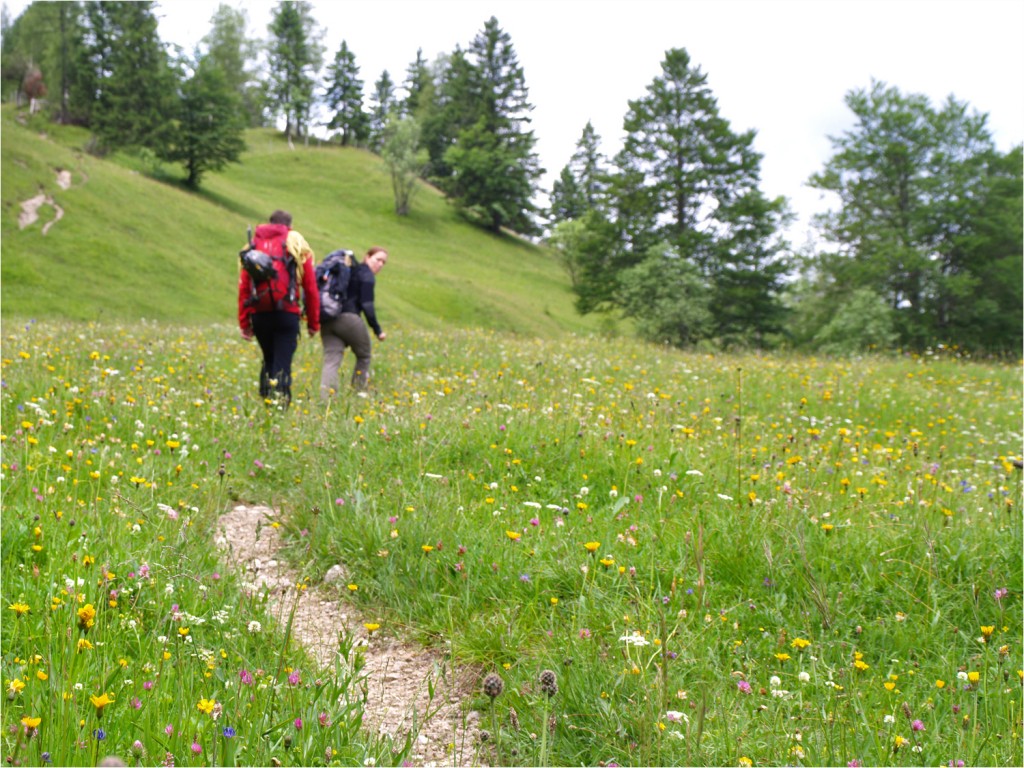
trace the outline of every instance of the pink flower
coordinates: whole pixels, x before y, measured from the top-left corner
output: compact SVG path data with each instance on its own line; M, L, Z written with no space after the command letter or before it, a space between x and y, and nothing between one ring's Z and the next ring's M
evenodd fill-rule
M202 747L197 741L193 741L192 746L191 744L191 749L194 754L198 755L202 753Z
M297 730L301 730L303 725L301 718L296 718L294 721L294 726Z
M738 690L742 693L747 694L751 694L751 688L750 683L744 680L740 680L737 684Z
M293 685L298 685L301 679L299 671L294 671L290 673L287 679L289 684Z
M916 719L912 721L911 727L913 731L925 731L925 724L920 719Z
M318 721L321 726L326 727L330 726L330 720L328 712L321 712L318 716Z
M245 685L252 685L254 681L252 674L246 669L242 669L239 674L241 683Z

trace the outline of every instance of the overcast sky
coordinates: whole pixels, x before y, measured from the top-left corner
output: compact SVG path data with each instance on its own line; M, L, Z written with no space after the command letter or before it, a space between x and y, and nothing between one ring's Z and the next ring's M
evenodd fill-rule
M492 15L510 38L525 76L541 164L548 172L541 182L546 189L568 161L588 119L602 139L602 150L609 158L619 149L628 101L642 97L660 69L666 50L684 47L702 71L723 115L737 132L756 130L755 148L762 154L762 189L768 196L785 195L801 219L791 231L795 246L802 243L811 212L820 209L819 193L804 186L808 177L821 169L831 153L829 138L853 127L852 115L843 100L849 90L869 88L873 78L908 94L924 94L937 108L951 95L987 117L997 145L1004 152L1024 140L1024 3L1019 0L360 0L324 0L312 3L314 17L324 31L325 63L332 60L343 39L355 56L367 99L383 69L400 85L419 48L429 62L459 46L465 49ZM208 31L215 0L166 0L157 3L161 40L190 48ZM223 0L229 7L245 9L253 38L265 39L274 2ZM7 1L13 18L28 4Z

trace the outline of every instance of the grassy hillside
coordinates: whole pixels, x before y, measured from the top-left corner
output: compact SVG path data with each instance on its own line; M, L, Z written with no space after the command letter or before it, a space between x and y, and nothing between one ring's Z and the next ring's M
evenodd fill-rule
M233 322L237 273L237 254L248 226L264 221L275 208L287 209L320 258L334 248L347 247L361 253L374 244L388 248L391 258L378 286L378 310L385 327L475 327L547 337L597 329L598 319L576 315L567 277L546 250L509 236L493 236L462 221L437 191L424 185L418 192L408 217L395 216L389 175L378 157L362 150L323 145L291 147L271 131L250 131L244 161L206 179L198 193L177 184L178 168L144 169L137 158L97 158L85 153L88 132L43 122L21 123L10 106L2 109L2 304L3 318L51 317L84 320L131 320L139 318L190 323ZM48 196L36 222L20 229L22 202L41 194ZM66 190L57 181L60 171L70 171L72 184Z

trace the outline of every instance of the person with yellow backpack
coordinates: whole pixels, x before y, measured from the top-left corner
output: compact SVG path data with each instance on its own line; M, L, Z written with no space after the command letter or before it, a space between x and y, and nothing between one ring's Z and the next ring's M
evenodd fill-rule
M317 335L320 328L319 298L314 269L315 255L304 237L291 227L292 217L287 211L277 210L271 214L269 222L258 225L247 247L239 253L242 264L238 286L238 321L243 339L250 341L255 337L263 355L259 384L260 395L268 401L275 393L287 408L291 400L291 366L300 335L300 321L304 313L310 337Z

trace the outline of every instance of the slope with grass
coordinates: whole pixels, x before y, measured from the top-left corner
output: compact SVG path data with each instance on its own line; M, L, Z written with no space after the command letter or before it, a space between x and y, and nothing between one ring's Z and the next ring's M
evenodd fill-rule
M598 319L577 315L567 278L548 251L511 235L495 236L462 221L437 190L422 184L408 217L395 216L390 178L381 160L370 152L322 144L291 147L274 131L250 131L243 162L207 176L198 193L180 186L178 169L119 155L101 159L87 153L88 133L80 129L20 118L9 106L2 113L2 311L4 319L46 317L89 321L150 319L191 324L233 320L238 255L247 227L265 220L274 208L287 209L320 258L334 248L347 247L361 253L374 244L388 248L392 258L378 290L379 313L386 327L473 327L545 337L597 330ZM41 206L38 219L22 229L18 223L23 203L42 193L54 202ZM70 171L71 187L58 185L60 171ZM55 213L57 205L64 215L43 232Z

